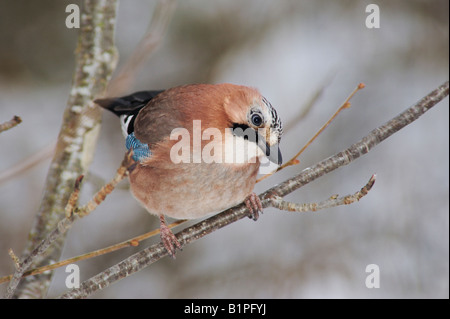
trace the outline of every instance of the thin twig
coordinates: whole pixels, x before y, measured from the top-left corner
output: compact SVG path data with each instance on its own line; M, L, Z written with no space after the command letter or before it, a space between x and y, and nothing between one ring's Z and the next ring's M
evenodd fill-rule
M312 181L338 168L348 164L365 154L381 142L417 119L449 94L449 83L445 82L414 105L383 125L372 131L362 139L348 148L304 170L295 176L259 195L264 208L271 205L272 198L276 196L283 197ZM85 281L77 288L71 290L59 297L64 298L84 298L99 290L107 287L113 283L130 275L150 265L168 254L161 242L139 252ZM179 232L176 236L182 247L219 229L249 215L245 204L241 204L200 222Z
M61 261L48 265L34 269L29 270L24 273L23 277L39 274L52 270L77 262L99 256L119 250L125 248L130 247L134 247L138 246L140 242L156 235L160 233L160 228L154 230L119 243L100 249L84 254ZM185 220L178 220L168 225L168 227L171 229L187 221ZM10 281L14 275L11 275L0 277L0 284ZM15 263L18 264L18 260L14 259L12 254L14 254L11 249L10 255Z
M82 179L83 181L84 175L80 175L75 182L74 189L72 193L69 198L68 202L65 208L65 214L66 218L70 218L71 214L72 215L77 203L79 195Z
M8 253L13 261L16 269L19 269L20 267L20 261L19 259L11 248L8 251Z
M11 298L18 284L26 271L30 268L36 257L41 255L68 231L76 220L87 215L111 192L115 185L128 175L128 169L132 160L131 156L131 152L127 152L123 160L112 181L95 194L93 200L94 204L89 204L78 210L75 206L80 188L81 176L76 180L74 189L65 208L66 215L49 234L46 238L39 243L27 256L18 262L16 260L16 271L10 281L5 298Z
M329 199L322 201L318 203L307 203L299 204L286 201L281 197L276 195L269 198L270 206L277 208L283 211L296 212L303 212L316 211L341 205L348 205L360 200L363 197L370 191L373 186L376 179L375 173L369 180L366 185L354 194L341 197L338 198L338 195L332 195Z
M132 158L132 152L128 151L126 154L116 174L112 180L101 188L87 204L81 207L75 209L75 213L82 217L86 216L97 208L99 204L103 202L107 195L111 193L119 182L123 180L128 174L129 170L132 169L133 165L135 164Z
M16 126L22 122L22 119L18 116L14 116L12 119L4 123L0 123L0 133L4 131L8 130Z
M279 171L289 166L295 165L299 164L298 158L316 138L323 132L336 117L341 111L350 107L350 100L357 92L365 87L364 83L360 83L351 93L344 102L332 116L316 133L291 159L279 167L274 171L269 174L267 174L257 180L259 182L265 179Z

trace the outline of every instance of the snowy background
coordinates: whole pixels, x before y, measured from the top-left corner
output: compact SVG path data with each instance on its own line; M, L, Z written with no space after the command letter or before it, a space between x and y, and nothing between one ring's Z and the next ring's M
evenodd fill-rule
M287 197L290 201L303 202L321 201L333 194L345 195L355 192L376 172L377 180L372 191L358 203L312 213L289 213L267 208L258 223L246 218L186 247L174 260L167 258L95 294L95 298L449 298L449 103L448 97L417 121L385 141L364 157L319 179ZM300 158L301 165L287 169L257 185L255 191L259 193L357 141L371 130L398 114L449 78L449 1L376 1L381 11L380 29L366 29L366 6L374 1L261 1L212 1L187 0L179 2L167 34L158 50L141 69L132 91L165 88L188 83L215 83L228 82L257 87L278 111L279 115L289 127L280 143L285 160L294 155L331 115L359 82L367 86L353 98L351 108L342 113ZM0 176L18 162L30 157L56 141L71 85L77 31L65 28L65 6L78 1L20 1L0 1L0 123L16 115L22 117L24 123L0 135ZM62 258L69 258L122 241L158 227L158 219L145 212L126 189L128 182L123 182L93 214L75 224L68 234ZM40 202L50 158L34 168L0 184L0 276L11 274L13 266L7 252L10 247L20 255ZM97 188L112 177L122 159L125 149L117 118L105 112L90 177L84 184L81 203L85 203ZM117 29L117 46L123 63L144 34L156 1L120 1ZM78 263L83 281L160 238L153 238L136 247ZM306 119L298 123L290 122L322 85L326 89ZM365 285L367 264L377 264L380 269L380 289L368 289ZM48 297L56 297L66 290L64 268L56 272ZM1 284L0 292L2 296L7 284Z

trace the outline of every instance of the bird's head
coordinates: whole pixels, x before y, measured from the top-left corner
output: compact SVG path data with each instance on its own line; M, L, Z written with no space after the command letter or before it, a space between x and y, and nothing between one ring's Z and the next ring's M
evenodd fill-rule
M268 100L261 95L256 89L245 87L238 87L238 92L236 92L225 99L224 107L233 127L233 135L240 136L256 144L265 156L272 162L279 165L282 163L282 156L279 147L280 140L283 133L282 123L276 111Z

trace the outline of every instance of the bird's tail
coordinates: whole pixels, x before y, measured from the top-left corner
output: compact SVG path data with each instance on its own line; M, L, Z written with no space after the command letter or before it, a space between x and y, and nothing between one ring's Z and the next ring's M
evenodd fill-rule
M142 108L148 104L148 102L164 90L158 90L156 91L141 91L133 93L133 94L121 97L113 98L96 99L94 102L100 106L106 109L119 116L121 122L122 130L125 136L131 134L134 130L134 121L137 115Z

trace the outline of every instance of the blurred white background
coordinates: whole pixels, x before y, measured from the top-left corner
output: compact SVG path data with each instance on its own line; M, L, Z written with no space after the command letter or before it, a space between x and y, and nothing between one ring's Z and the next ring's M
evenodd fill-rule
M268 208L257 222L245 219L199 240L178 253L176 260L167 258L91 297L100 298L449 298L449 103L447 98L417 121L385 141L364 157L319 179L286 197L295 202L320 201L334 194L346 195L360 189L374 172L378 176L372 191L358 203L312 213L288 213ZM371 130L398 114L449 78L449 3L445 0L376 1L381 11L380 29L366 29L366 6L374 1L295 1L231 0L213 1L186 0L179 2L167 34L158 50L141 70L131 91L166 88L187 83L214 83L229 82L257 87L277 110L285 125L298 114L317 89L325 85L325 91L306 119L292 126L284 135L281 145L285 160L295 154L332 114L360 81L367 86L353 98L351 108L342 113L300 158L301 164L287 169L257 185L255 191L259 193L357 141ZM77 31L65 28L65 5L81 1L35 1L0 1L0 123L16 115L22 117L24 123L0 135L0 174L18 162L31 156L56 140L71 85ZM121 189L116 189L93 214L75 224L68 234L62 258L67 258L107 246L158 227L158 220L143 209L126 189L128 182L122 182ZM10 248L20 255L40 202L50 159L0 185L0 276L10 274L14 269L6 251ZM105 113L91 173L84 185L81 203L85 203L102 182L110 179L121 162L125 148L117 117ZM120 1L117 29L117 44L122 64L145 33L156 1ZM144 241L140 246L79 263L83 281L160 238ZM365 285L367 264L377 264L380 269L380 289L368 289ZM53 298L66 290L64 268L56 272L49 294ZM1 284L0 293L4 293L7 284Z

